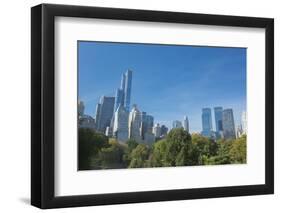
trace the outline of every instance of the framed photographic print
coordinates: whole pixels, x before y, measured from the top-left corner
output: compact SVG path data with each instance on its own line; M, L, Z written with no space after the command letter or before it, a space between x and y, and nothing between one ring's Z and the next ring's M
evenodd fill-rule
M274 187L274 20L269 18L245 17L107 8L43 4L31 8L32 70L32 81L31 200L32 205L42 208L51 208L145 202L267 194L273 194Z

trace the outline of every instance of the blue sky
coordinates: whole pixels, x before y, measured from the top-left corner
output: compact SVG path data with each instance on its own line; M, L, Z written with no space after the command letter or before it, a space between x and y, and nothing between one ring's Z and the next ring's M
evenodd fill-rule
M120 87L121 76L127 69L131 69L133 72L131 104L137 104L138 108L154 116L155 122L171 127L173 120L182 120L185 115L189 117L190 132L201 132L201 109L204 107L210 107L221 106L224 108L233 108L236 126L240 123L241 112L246 109L246 48L238 48L208 47L192 46L162 45L96 42L92 42L80 41L78 44L79 94L79 99L85 102L85 113L94 116L96 105L101 95L114 96L117 88ZM212 114L213 118L213 128L215 127L214 122L214 114Z

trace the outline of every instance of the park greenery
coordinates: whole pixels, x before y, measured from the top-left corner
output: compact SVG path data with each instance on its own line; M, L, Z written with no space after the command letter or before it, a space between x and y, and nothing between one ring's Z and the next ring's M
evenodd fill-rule
M134 140L130 139L125 143L118 142L113 138L109 138L103 134L90 129L81 128L79 131L79 170L105 169L136 168L163 167L209 165L234 164L242 164L246 163L246 135L234 140L225 140L221 139L217 141L204 137L199 134L190 134L181 128L172 129L165 138L161 139L150 145L142 143L138 143Z

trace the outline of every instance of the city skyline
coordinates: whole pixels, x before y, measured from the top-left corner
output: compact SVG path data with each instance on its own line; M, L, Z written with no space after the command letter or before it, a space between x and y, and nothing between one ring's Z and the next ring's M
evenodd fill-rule
M79 99L83 101L85 105L85 113L91 115L95 116L95 107L102 95L109 96L115 96L115 88L120 87L120 77L125 70L130 69L134 70L134 81L131 96L131 107L135 102L143 112L144 111L154 116L155 123L165 124L170 129L174 120L178 120L183 121L184 116L188 116L190 132L201 132L202 128L201 119L201 109L207 107L212 109L218 106L225 108L232 108L234 113L235 123L240 124L241 113L246 110L246 50L242 48L224 48L162 45L128 44L92 42L79 42ZM150 67L143 70L138 68L144 60L148 60ZM213 130L215 130L214 114L212 111L212 122ZM173 62L169 62L162 60L168 57ZM152 54L156 52L162 52L158 55ZM110 63L107 62L106 58L110 58ZM177 56L182 60L180 65L179 60ZM180 77L176 74L181 71ZM208 89L204 94L204 88ZM195 56L200 54L199 59ZM172 54L177 51L177 55ZM183 60L182 56L185 56L185 60ZM178 65L173 69L173 65ZM117 69L113 69L115 65ZM120 70L122 66L124 69Z

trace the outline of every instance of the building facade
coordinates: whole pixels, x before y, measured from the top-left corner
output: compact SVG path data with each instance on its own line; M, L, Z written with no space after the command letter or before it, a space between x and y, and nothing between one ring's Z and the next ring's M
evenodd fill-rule
M120 106L124 106L124 90L119 88L116 90L115 104L114 107L114 112L116 112L117 108Z
M146 112L141 112L141 128L140 126L141 130L140 129L141 133L142 140L144 140L145 133L147 132L147 125Z
M113 131L112 127L108 126L107 126L105 131L105 135L109 137L112 137L113 135Z
M131 92L132 84L132 72L131 70L127 70L127 72L125 74L124 96L124 105L126 110L129 111L130 109Z
M146 132L144 135L144 142L145 144L152 145L155 141L155 137L153 133L151 132Z
M223 112L222 122L223 126L223 135L224 139L235 139L236 137L235 125L234 121L233 110L231 109L224 109Z
M121 79L121 83L120 88L117 89L116 92L115 100L114 111L115 112L119 106L124 106L127 111L131 110L130 109L131 92L132 84L132 72L131 70L127 70L126 73L123 73Z
M152 133L152 129L154 125L154 117L150 115L146 114L146 118L147 128L147 132Z
M100 121L101 109L101 105L99 102L96 106L95 118L96 124L96 130L99 130L100 128Z
M95 119L88 115L82 114L84 115L79 116L78 124L79 128L84 128L95 129Z
M187 116L184 116L183 125L184 130L188 132L189 132L189 121Z
M201 134L206 137L211 137L212 135L212 118L211 109L209 108L203 108L202 111L202 130Z
M243 129L241 124L240 123L237 127L236 136L238 138L240 138L243 134Z
M85 107L84 102L79 100L78 103L78 116L83 116L84 114Z
M128 125L129 133L129 137L130 139L134 139L139 142L142 141L141 134L141 114L139 110L138 110L136 105L134 105L129 115L129 121Z
M158 122L153 128L153 133L155 137L156 138L160 138L161 134L161 128Z
M114 117L113 134L115 138L119 141L125 142L127 141L129 136L128 133L128 124L129 114L124 107L125 106L119 106L116 111Z
M176 120L174 121L173 122L173 126L172 124L173 129L176 128L182 128L183 127L181 121Z
M164 126L166 125L161 125L161 137L163 137L167 135L168 131L168 127Z
M101 132L105 133L107 127L110 126L111 121L113 116L115 100L115 97L112 97L102 96L100 100L100 103L97 104L96 110L96 114L97 130Z
M243 111L241 117L241 122L243 134L247 134L247 115L246 111Z
M221 107L214 107L215 124L216 130L216 138L219 139L223 137L223 131L222 120L222 116L223 108Z
M214 110L215 120L216 132L220 132L223 131L222 121L222 117L223 109L222 107L215 107Z

